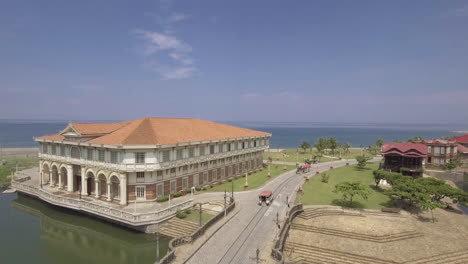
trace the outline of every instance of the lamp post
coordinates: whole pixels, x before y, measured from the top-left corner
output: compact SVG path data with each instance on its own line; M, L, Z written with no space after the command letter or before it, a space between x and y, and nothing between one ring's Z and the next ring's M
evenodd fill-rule
M244 187L247 188L248 186L248 172L246 172L245 179L245 183Z
M225 188L224 197L224 216L225 218L227 214L226 203L227 195L226 190Z

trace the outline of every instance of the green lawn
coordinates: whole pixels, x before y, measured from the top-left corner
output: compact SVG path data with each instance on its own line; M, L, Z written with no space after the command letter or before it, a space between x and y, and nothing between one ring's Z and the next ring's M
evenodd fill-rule
M189 211L192 213L188 214L187 213L187 217L183 219L191 222L198 223L199 223L199 220L200 214L198 209L194 209ZM202 213L202 225L212 218L214 217L214 215L203 212Z
M277 161L294 162L304 163L304 160L313 158L318 152L309 149L305 152L304 153L302 149L289 149L284 149L283 151L279 152L264 152L263 157L264 160L268 160L268 157L272 157L273 161ZM332 160L332 159L324 157L321 157L319 161L322 162L326 162Z
M38 166L38 160L37 156L32 158L9 158L5 160L5 164L3 164L0 168L0 184L8 181L7 176L11 175L16 169L16 164L18 164L18 170L22 170Z
M301 149L285 149L280 152L264 152L263 156L264 160L268 160L268 157L271 157L275 161L296 162L303 163L305 159L311 159L319 153L314 149L309 149L305 152ZM324 155L338 158L340 157L344 159L353 159L357 156L363 154L370 156L374 156L373 155L364 150L358 149L349 149L347 153L340 152L339 150L335 151L333 154L328 150L325 151ZM336 159L332 159L327 157L321 157L319 162L327 162Z
M326 172L330 177L328 183L321 182L321 174L315 176L309 180L310 181L303 186L304 195L298 197L298 202L301 202L305 205L343 205L340 194L333 193L334 187L337 183L347 181L351 182L358 181L369 187L371 191L371 193L366 201L359 197L355 197L355 202L353 203L353 207L373 209L380 209L384 207L392 207L391 201L388 196L383 193L379 188L375 189L375 184L372 172L378 168L378 163L371 163L363 170L359 170L354 166L350 166L334 169Z
M249 184L248 188L244 188L245 180L245 176L240 177L237 179L235 179L231 182L227 182L223 184L217 185L210 189L205 190L211 192L216 192L231 191L232 187L232 182L234 182L234 191L239 191L255 189L259 187L265 183L269 178L267 177L268 173L268 169L266 168L261 171L248 175L248 184ZM285 172L297 168L294 166L286 166L282 165L270 164L271 179ZM286 170L283 169L286 168Z

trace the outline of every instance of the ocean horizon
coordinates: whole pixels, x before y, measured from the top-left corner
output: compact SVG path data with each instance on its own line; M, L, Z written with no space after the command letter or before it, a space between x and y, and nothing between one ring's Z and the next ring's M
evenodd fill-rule
M458 124L417 124L387 123L325 122L290 122L286 121L270 122L258 121L260 122L248 121L218 121L218 122L267 132L273 134L270 143L270 148L297 148L303 140L312 144L322 137L334 137L341 143L349 143L354 147L366 147L374 143L378 138L382 138L386 142L398 140L405 141L409 138L419 136L428 139L461 135L453 131L467 130L467 126ZM32 138L57 133L67 126L68 121L58 120L42 120L0 119L0 147L7 148L36 147L38 146ZM120 122L115 120L81 120L73 122Z

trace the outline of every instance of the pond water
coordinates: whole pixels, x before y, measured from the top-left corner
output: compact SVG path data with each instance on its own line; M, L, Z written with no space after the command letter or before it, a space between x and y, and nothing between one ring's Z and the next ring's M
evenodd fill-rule
M72 211L61 209L32 198L14 193L0 195L0 263L22 263L57 264L66 263L70 264L81 263L155 263L166 254L170 238L160 235L158 240L156 235L139 233L82 215Z

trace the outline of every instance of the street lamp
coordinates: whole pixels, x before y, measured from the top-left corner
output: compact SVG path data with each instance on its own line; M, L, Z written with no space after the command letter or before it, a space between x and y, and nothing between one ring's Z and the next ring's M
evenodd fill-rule
M248 186L248 172L246 172L245 179L245 183L244 187L247 188Z

